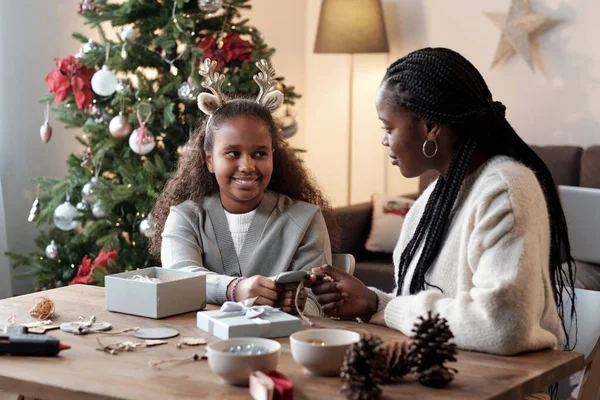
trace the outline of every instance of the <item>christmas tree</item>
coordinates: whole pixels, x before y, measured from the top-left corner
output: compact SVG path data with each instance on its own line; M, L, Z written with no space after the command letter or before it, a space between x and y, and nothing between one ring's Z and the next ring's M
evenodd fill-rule
M80 33L72 36L83 43L79 53L54 60L57 67L45 77L50 93L41 101L47 104L46 120L40 129L41 139L46 143L51 139L52 129L47 121L50 108L66 127L82 128L83 134L75 138L82 144L82 155L70 154L68 161L68 175L63 178L42 177L37 179L38 193L29 217L41 230L36 242L39 251L28 255L9 253L16 265L30 266L36 287L42 289L77 283L102 284L105 274L159 265L147 252L147 238L154 234L150 212L164 184L176 167L178 155L186 151L186 143L194 129L202 122L203 115L196 105L197 95L203 90L199 70L207 57L218 62L217 70L226 75L223 92L255 96L259 90L252 77L259 71L255 64L260 59L270 60L274 50L267 46L260 31L241 18L240 10L250 8L250 0L128 0L119 5L102 0L81 0L77 10L89 25L98 29L102 41L96 42ZM289 136L296 130L290 108L299 96L278 77L278 89L284 93L287 105L281 131ZM111 40L103 28L108 22L119 34Z

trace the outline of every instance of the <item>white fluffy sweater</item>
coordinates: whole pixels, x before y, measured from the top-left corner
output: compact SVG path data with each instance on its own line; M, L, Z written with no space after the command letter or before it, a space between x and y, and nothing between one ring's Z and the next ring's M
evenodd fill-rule
M555 348L563 342L563 331L553 296L549 274L550 225L544 195L537 179L530 169L508 157L499 156L491 159L466 179L451 215L452 219L444 244L437 258L426 275L426 281L431 285L416 295L409 295L408 288L422 249L422 244L413 259L403 286L402 295L398 297L373 289L378 295L380 311L385 310L385 324L409 336L416 320L431 311L447 319L458 348L507 355L550 347ZM432 184L414 204L407 215L393 256L397 283L399 260L403 250L412 236L435 184ZM432 286L442 288L442 292Z

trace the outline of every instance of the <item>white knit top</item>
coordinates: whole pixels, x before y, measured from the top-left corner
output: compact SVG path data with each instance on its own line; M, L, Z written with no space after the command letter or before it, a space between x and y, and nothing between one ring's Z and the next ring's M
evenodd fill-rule
M423 244L414 257L403 285L402 296L396 297L372 288L378 294L379 310L385 310L385 324L409 336L416 320L431 311L447 319L458 348L506 355L546 348L555 348L563 343L563 331L554 300L549 273L550 226L545 198L538 180L530 169L508 157L499 156L491 159L466 179L451 215L452 219L444 244L438 256L426 275L426 289L415 295L409 295L409 287ZM435 183L433 183L414 204L407 215L393 257L397 283L399 260L402 252L413 235Z
M256 209L244 214L231 214L224 209L227 220L236 252L238 256L239 256L249 228L253 218L256 213Z

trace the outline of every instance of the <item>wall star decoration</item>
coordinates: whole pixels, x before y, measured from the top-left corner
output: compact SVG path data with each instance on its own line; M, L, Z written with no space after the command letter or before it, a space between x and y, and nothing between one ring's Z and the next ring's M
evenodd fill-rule
M533 13L531 9L529 0L512 0L508 13L484 13L501 31L501 36L492 63L491 67L493 67L498 63L511 57L517 53L525 60L532 70L534 70L532 47L532 40L538 35L554 26L558 21L549 16Z

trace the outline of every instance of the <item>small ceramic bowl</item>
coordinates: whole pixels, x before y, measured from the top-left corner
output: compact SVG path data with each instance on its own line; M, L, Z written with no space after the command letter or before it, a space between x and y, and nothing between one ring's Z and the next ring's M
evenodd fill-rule
M263 338L249 337L247 338L236 338L219 341L208 344L207 349L208 363L211 370L218 375L226 382L233 385L248 385L250 372L258 370L263 371L275 370L278 364L281 346L279 342ZM226 351L233 346L244 346L253 344L266 350L263 354L238 354Z
M296 362L302 365L306 371L314 375L332 376L339 375L346 352L350 346L360 340L360 334L349 330L333 329L310 329L296 332L290 336L290 342L292 355Z

